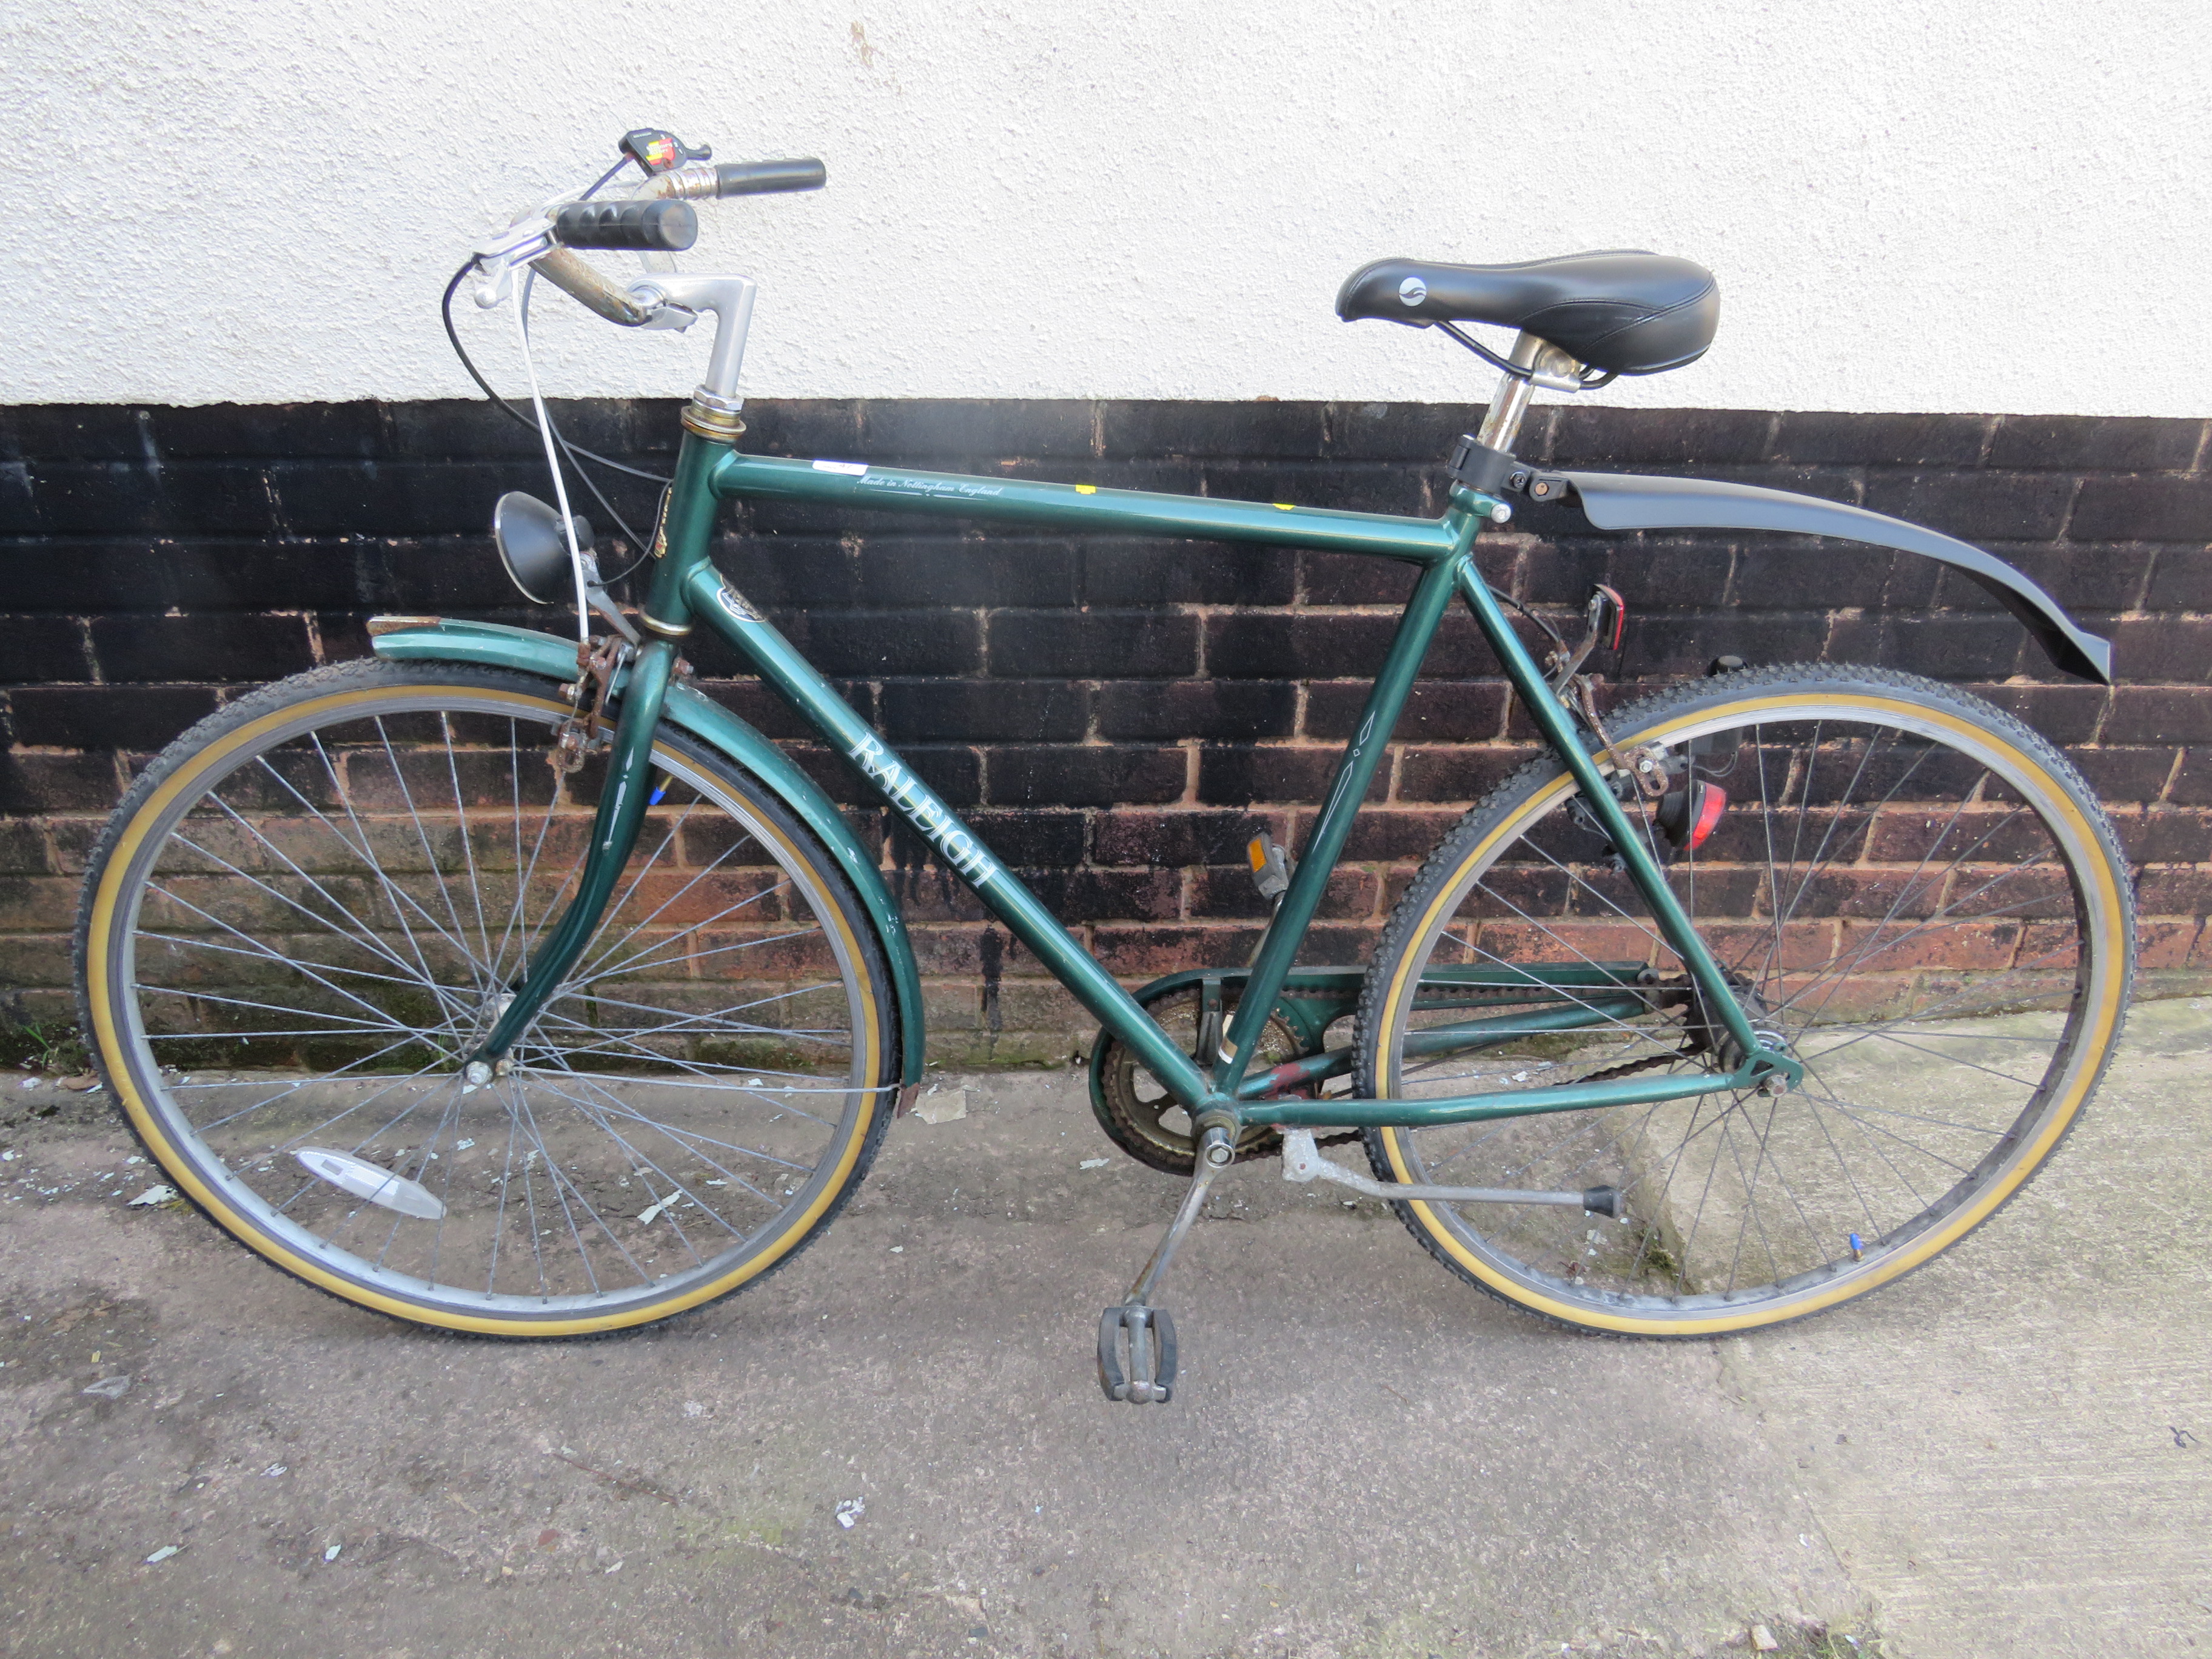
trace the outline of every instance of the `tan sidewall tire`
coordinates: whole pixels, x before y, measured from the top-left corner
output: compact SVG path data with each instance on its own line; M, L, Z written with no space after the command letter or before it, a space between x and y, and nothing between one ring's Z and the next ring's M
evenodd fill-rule
M533 1318L469 1311L391 1292L309 1257L239 1206L203 1171L147 1086L151 1061L138 1042L124 964L139 883L173 812L258 742L399 695L449 693L508 708L529 718L568 714L555 686L507 672L445 665L359 662L314 672L264 689L194 726L161 754L125 798L96 848L80 906L76 949L81 1016L99 1067L134 1132L171 1181L228 1235L292 1275L349 1302L419 1324L489 1335L534 1338L587 1335L649 1323L711 1301L755 1281L802 1249L833 1218L866 1173L892 1113L897 1045L887 969L865 910L814 839L771 794L724 757L665 726L655 743L655 760L710 777L744 811L741 820L782 854L787 873L802 887L854 975L854 1015L875 1089L848 1110L807 1201L725 1271L664 1297L644 1297L599 1315Z
M1624 712L1613 729L1616 742L1632 748L1710 721L1716 728L1825 709L1836 718L1879 718L1949 741L1984 761L2034 804L2074 869L2093 957L2090 981L2076 1014L2078 1036L2058 1083L2007 1161L1966 1201L1901 1249L1799 1293L1738 1308L1662 1316L1567 1299L1483 1251L1439 1208L1418 1201L1394 1206L1415 1237L1455 1272L1507 1300L1576 1327L1620 1334L1700 1337L1786 1322L1865 1294L1911 1273L1975 1230L2025 1185L2075 1124L2109 1062L2124 1021L2135 955L2132 903L2112 827L2077 773L2040 738L1993 707L1936 683L1886 671L1809 666L1752 671L1667 693ZM1489 864L1574 787L1565 769L1547 756L1506 781L1440 846L1393 915L1363 994L1358 1054L1362 1090L1388 1098L1396 1086L1395 1056L1418 976L1437 931ZM1378 1180L1417 1180L1407 1131L1388 1127L1370 1133L1368 1143Z

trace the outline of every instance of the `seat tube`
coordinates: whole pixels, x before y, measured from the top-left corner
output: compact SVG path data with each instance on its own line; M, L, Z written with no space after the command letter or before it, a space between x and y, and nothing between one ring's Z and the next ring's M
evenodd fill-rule
M1482 521L1472 512L1455 507L1460 546L1451 556L1427 567L1406 611L1353 738L1342 756L1322 810L1316 821L1293 878L1267 930L1223 1046L1227 1060L1225 1072L1217 1069L1218 1085L1232 1093L1244 1075L1267 1018L1315 914L1431 643L1464 570L1473 568L1469 549ZM1201 1058L1218 1068L1224 1054Z
M1462 594L1537 728L1574 778L1590 811L1620 855L1629 878L1650 907L1662 939L1674 951L1747 1056L1759 1053L1753 1031L1733 990L1674 896L1662 871L1585 748L1574 720L1549 687L1481 577L1470 564L1456 573Z

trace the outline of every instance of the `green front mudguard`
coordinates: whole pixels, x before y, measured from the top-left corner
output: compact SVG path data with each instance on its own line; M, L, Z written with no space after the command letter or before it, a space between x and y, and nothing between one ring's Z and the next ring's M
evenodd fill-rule
M872 922L893 983L900 1036L902 1085L914 1085L922 1079L925 1027L920 975L903 920L870 853L827 794L758 731L694 689L678 682L668 690L664 717L758 780L820 839L857 895ZM377 657L396 661L442 661L504 668L565 684L577 678L574 641L535 630L458 620L386 618L372 639ZM609 700L617 708L623 680L618 676Z

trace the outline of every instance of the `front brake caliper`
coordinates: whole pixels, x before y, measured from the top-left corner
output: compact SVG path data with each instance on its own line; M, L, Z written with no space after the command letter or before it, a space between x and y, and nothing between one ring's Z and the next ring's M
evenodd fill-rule
M568 689L575 711L560 725L550 763L557 773L572 774L579 770L588 755L611 746L612 731L605 719L605 706L611 685L629 653L629 642L611 635L577 645L578 680Z

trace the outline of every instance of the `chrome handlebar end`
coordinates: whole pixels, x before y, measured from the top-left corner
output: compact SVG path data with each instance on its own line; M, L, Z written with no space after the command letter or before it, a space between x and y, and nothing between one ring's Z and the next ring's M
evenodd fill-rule
M716 167L708 161L692 161L646 179L634 192L633 199L712 199L720 194L720 181Z

